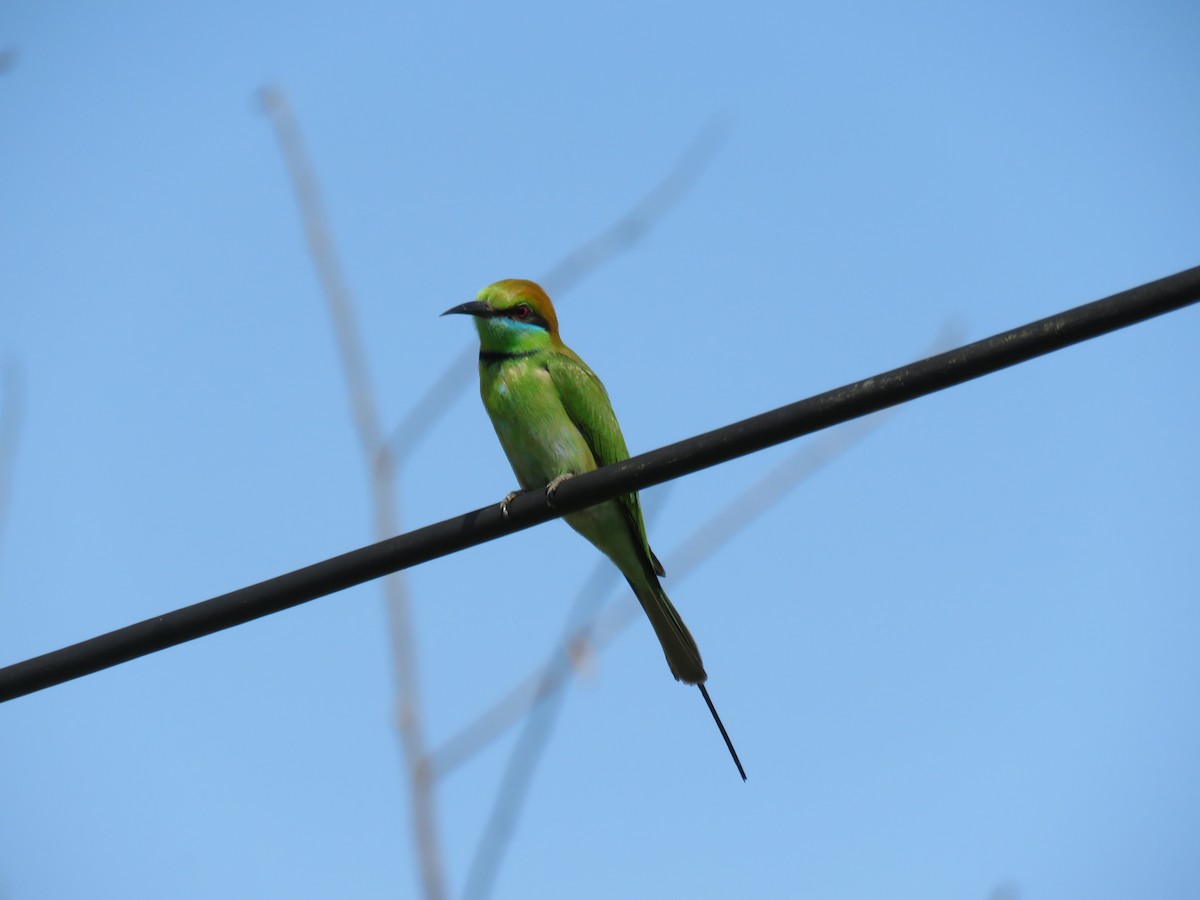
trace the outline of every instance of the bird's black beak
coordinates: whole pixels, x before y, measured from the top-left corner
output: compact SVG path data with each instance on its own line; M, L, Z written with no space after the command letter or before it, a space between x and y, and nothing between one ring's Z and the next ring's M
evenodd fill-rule
M494 314L494 312L486 303L479 301L471 301L451 308L442 313L441 316L452 314L465 314L480 317L486 317Z

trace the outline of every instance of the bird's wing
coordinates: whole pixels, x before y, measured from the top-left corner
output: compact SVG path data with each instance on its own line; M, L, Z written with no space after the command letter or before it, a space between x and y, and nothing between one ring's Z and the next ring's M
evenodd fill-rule
M606 391L601 381L579 357L564 346L558 353L548 354L547 368L567 414L586 441L599 467L628 459L629 453ZM654 572L659 576L666 575L662 566L648 544L638 494L631 493L617 498L625 511L636 543L644 547Z

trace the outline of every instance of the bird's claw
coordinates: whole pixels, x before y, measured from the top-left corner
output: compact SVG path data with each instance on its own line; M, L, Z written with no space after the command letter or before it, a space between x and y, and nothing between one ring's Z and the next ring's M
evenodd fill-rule
M567 480L573 477L573 473L566 473L553 478L546 486L546 502L552 507L554 507L554 497L561 484Z
M509 492L500 504L500 511L503 519L507 520L510 516L509 507L513 499L520 495L524 491L515 491Z

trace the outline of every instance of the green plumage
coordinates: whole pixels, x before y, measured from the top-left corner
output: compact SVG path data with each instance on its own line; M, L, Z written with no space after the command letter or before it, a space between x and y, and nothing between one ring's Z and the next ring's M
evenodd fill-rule
M481 341L479 373L481 398L522 489L540 488L562 476L578 475L627 458L628 450L604 386L587 365L559 339L555 313L547 295L532 281L508 280L491 285L479 294L476 302L449 311L474 314ZM654 628L674 677L689 684L702 684L707 677L697 645L657 579L664 571L648 545L638 494L633 493L563 517L567 523L607 555L625 576Z

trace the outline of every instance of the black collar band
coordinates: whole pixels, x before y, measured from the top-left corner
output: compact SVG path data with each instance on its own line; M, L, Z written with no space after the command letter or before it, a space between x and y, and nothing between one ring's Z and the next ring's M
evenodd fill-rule
M479 362L488 364L532 356L542 351L535 349L521 352L498 352L481 350L479 354Z

